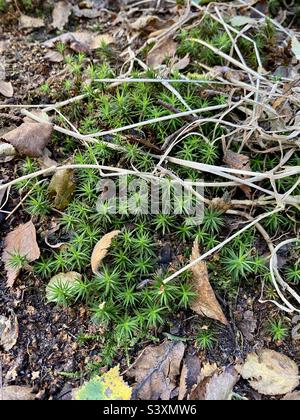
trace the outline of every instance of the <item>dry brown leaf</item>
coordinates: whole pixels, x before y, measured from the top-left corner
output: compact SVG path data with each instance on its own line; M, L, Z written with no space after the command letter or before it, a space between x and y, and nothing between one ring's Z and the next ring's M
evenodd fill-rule
M175 392L177 385L177 378L180 372L180 367L186 346L181 342L166 341L158 346L148 346L143 352L131 369L127 372L127 376L135 378L136 382L132 395L133 399L150 400L168 400L175 396Z
M168 38L153 47L148 54L147 59L147 63L149 67L155 68L161 65L165 60L165 59L173 57L175 55L177 47L177 43L172 40L173 39Z
M245 364L237 368L243 378L249 381L252 388L264 395L271 395L269 396L282 395L291 392L299 385L299 381L298 377L299 373L297 364L286 356L272 350L264 349L256 353L252 353L248 355Z
M20 29L35 29L40 28L45 26L44 20L40 18L33 17L22 14L19 19L19 25Z
M172 66L172 70L182 70L186 68L190 63L190 58L189 54L185 54L187 55L181 59L180 59Z
M238 312L242 315L243 319L239 322L238 321L238 326L243 335L246 339L248 342L254 341L254 334L252 334L256 331L258 322L257 323L257 319L254 315L254 312L249 310L242 313L242 311Z
M55 4L55 6L53 10L52 17L53 21L52 22L52 26L57 29L62 30L67 23L71 14L72 9L72 5L69 3L65 1L60 1Z
M43 152L46 146L50 140L53 130L53 125L46 123L23 123L22 125L15 129L9 132L2 136L3 139L13 145L16 149L20 155L25 155L31 157L39 157L43 156Z
M227 150L224 157L224 161L230 168L235 169L249 171L251 171L250 162L249 157L245 155L238 153L233 152L229 150Z
M8 319L6 316L0 316L0 347L3 347L4 350L8 352L9 351L14 347L18 339L19 332L19 328L18 321L16 315L12 312Z
M148 15L146 16L142 16L135 21L136 22L131 23L131 28L136 31L144 31L150 33L166 28L168 28L174 24L174 20L164 20L154 15Z
M194 385L198 384L199 379L200 375L201 365L199 357L193 355L188 355L184 360L183 367L181 373L178 400L182 400L189 394L192 389Z
M64 58L62 54L57 51L49 51L45 56L44 58L49 61L55 63L59 63L64 61Z
M216 320L224 324L224 325L228 325L228 322L217 300L214 292L210 284L209 279L208 271L207 267L206 262L202 261L192 267L191 270L193 275L191 281L192 286L195 293L197 294L190 304L191 309L195 312L200 315L204 315L209 318ZM198 240L195 240L193 247L191 256L190 260L191 262L195 260L200 257L200 253Z
M200 376L200 382L204 379L213 375L218 369L218 367L216 363L204 362L201 369Z
M220 212L225 212L229 210L232 206L230 198L224 195L223 197L216 197L212 199L211 203L211 207L215 209L222 211Z
M226 163L230 168L235 169L249 171L251 171L250 160L248 156L238 153L233 152L229 150L227 150L224 156L224 163ZM246 185L242 184L238 186L242 190L243 190L247 197L250 198L251 196L251 188ZM241 175L241 178L247 178L247 176L245 176Z
M112 241L115 237L119 235L120 231L119 230L115 230L103 236L101 240L97 243L94 249L92 254L91 261L92 270L94 274L98 274L98 270L101 265L103 260L107 254L108 250L111 245Z
M294 391L296 392L289 393L283 398L281 399L286 401L295 400L300 400L300 391Z
M13 231L8 234L5 239L4 244L4 249L2 257L3 262L5 263L5 267L7 271L7 286L11 288L18 277L21 270L13 268L8 264L12 254L17 253L22 256L27 258L26 259L29 263L37 260L40 256L40 250L36 240L36 231L35 227L31 221L27 223L22 225L21 225Z
M114 40L112 36L108 34L96 34L92 32L82 31L83 32L77 31L79 32L69 32L61 35L57 37L51 39L47 41L43 44L46 48L53 48L59 41L70 46L70 48L77 52L88 52L96 49L100 47L102 43L110 44L114 42Z
M16 151L14 147L10 144L8 143L4 143L0 141L0 163L5 162L11 161L15 156L16 155Z
M34 394L32 393L33 389L29 387L25 386L6 386L8 387L1 388L0 391L0 401L3 400L9 401L28 400L34 400L35 398Z
M201 381L193 391L190 400L220 401L227 401L231 399L233 389L238 380L239 375L238 374L234 367L224 368L221 372L214 372L212 375L205 378Z
M54 197L54 207L59 210L63 210L67 208L73 196L76 186L74 179L74 171L71 169L64 169L60 170L57 170L53 176L49 185L48 190L49 194Z
M6 82L2 80L0 80L0 94L8 98L14 97L13 96L14 92L13 87L11 83L12 82Z

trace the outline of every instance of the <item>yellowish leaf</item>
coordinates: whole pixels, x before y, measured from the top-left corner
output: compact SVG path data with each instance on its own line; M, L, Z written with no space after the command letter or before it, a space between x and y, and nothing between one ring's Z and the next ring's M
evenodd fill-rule
M119 235L120 231L119 230L115 230L103 236L101 240L97 243L94 249L92 254L91 261L92 270L94 274L98 274L98 270L103 260L106 256L109 248L111 245L112 241L115 237Z
M92 379L88 382L83 385L80 389L75 392L75 400L130 400L132 391L130 387L125 383L119 371L119 366L116 366L101 376L97 376Z

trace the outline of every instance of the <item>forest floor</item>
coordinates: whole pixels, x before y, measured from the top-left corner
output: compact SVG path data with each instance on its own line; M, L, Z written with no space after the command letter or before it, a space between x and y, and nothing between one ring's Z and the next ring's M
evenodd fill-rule
M300 8L292 2L270 1L187 2L181 1L119 1L102 0L57 2L36 0L7 2L0 0L0 247L0 399L70 399L74 389L117 366L136 399L279 399L284 397L299 398L300 335L300 245L299 241L300 203L300 25ZM171 204L171 213L144 214L127 209L113 214L107 184L99 191L99 180L111 178L117 183L125 175L130 179L166 179L165 190L174 180L190 192L199 180L203 188ZM191 225L192 215L185 200L200 200L204 207L203 222ZM145 197L141 190L131 191L135 211ZM162 370L157 374L157 359Z

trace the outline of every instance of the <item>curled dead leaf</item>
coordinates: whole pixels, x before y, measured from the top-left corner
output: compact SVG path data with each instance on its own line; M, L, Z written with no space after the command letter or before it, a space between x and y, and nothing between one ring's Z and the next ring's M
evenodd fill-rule
M158 346L150 346L146 348L133 366L127 373L127 376L135 378L136 382L132 395L133 399L150 400L168 400L173 397L177 386L177 376L179 375L181 362L185 351L185 345L181 342L166 341Z
M252 388L264 395L268 395L272 396L281 395L291 392L299 385L299 381L298 377L299 373L297 364L286 356L272 350L264 349L256 353L249 354L244 365L237 367L237 369L243 378L249 381Z
M73 196L76 186L74 179L74 171L71 169L62 169L56 171L52 178L48 188L48 193L54 197L54 207L59 210L63 210L67 208Z
M94 249L92 254L91 261L92 270L94 274L98 274L99 267L101 266L103 260L107 254L108 250L111 245L112 241L115 237L119 235L120 231L119 230L115 230L103 236L101 240L97 243Z
M210 318L218 321L224 324L224 325L228 325L228 322L222 310L220 305L217 300L214 292L210 284L207 266L205 262L202 261L192 267L191 271L193 275L191 280L191 284L193 289L197 296L191 301L190 306L193 311L200 315L204 315ZM191 262L195 260L200 257L200 253L198 239L194 243L191 256L190 258Z
M147 63L149 67L156 68L162 64L165 60L174 56L176 52L177 48L177 43L170 38L168 38L163 41L157 44L152 48L148 54L147 59Z
M19 332L19 328L18 321L16 316L13 311L10 316L8 318L4 316L0 316L0 346L6 351L10 351L15 345L18 339Z
M17 128L9 132L2 136L4 140L14 146L20 155L23 155L31 157L41 157L46 146L50 140L53 130L53 125L46 123L28 123L26 122Z
M232 396L233 389L238 380L239 376L237 372L234 367L223 368L221 372L216 371L210 376L205 377L197 386L193 391L190 400L220 401L226 401L231 400Z
M34 225L31 221L27 223L22 225L21 225L7 235L4 242L4 249L2 259L5 264L5 268L7 272L7 286L12 287L15 281L18 277L20 273L20 269L12 267L9 263L12 254L18 253L21 256L26 258L27 262L32 262L36 260L40 257L40 250L36 238L36 230Z

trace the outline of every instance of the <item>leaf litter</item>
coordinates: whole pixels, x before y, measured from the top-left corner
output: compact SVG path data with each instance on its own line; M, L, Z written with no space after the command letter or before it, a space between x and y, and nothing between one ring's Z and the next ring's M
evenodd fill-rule
M245 364L237 368L243 378L248 380L252 388L264 395L268 395L273 396L286 394L294 390L299 384L299 370L297 364L288 357L272 350L264 349L256 353L248 354Z
M25 258L28 263L30 263L36 260L40 257L40 249L37 243L36 234L36 229L33 223L31 222L21 225L7 235L4 242L4 250L2 256L2 260L5 264L5 268L7 272L7 286L12 287L17 279L21 271L21 268L14 267L10 264L10 260L13 255L17 254Z
M127 376L135 379L136 385L134 386L132 395L133 399L150 400L168 400L174 397L178 394L177 385L177 378L180 373L180 368L185 349L185 345L181 342L164 341L160 346L150 346L146 348L133 366L127 372Z
M2 139L9 143L17 150L19 154L31 157L39 157L43 156L44 151L51 138L53 130L53 126L48 123L39 123L31 122L33 123L24 122L21 126L3 135Z
M91 257L91 264L92 270L94 274L98 274L98 271L103 261L106 256L114 238L118 236L121 232L117 230L106 234L101 239L95 246Z
M74 177L74 171L71 169L64 169L60 170L57 170L53 176L51 180L48 188L48 192L50 196L54 197L54 201L53 204L55 208L59 210L63 210L67 208L72 198L76 188L76 185Z
M211 375L204 378L195 388L192 392L191 397L192 400L217 401L226 401L231 400L232 396L233 389L238 381L239 377L238 373L234 367L228 367L220 370L215 370Z
M74 400L108 400L112 401L115 400L122 401L131 400L132 390L124 381L120 373L120 368L121 367L117 366L100 376L96 376L89 381L83 384L81 388L73 393L75 397Z
M192 310L198 314L218 321L225 325L228 325L228 322L219 303L216 298L215 294L210 284L208 271L206 263L202 261L192 267L191 271L193 275L192 278L191 283L193 290L196 294L195 298L191 301L190 306ZM195 260L200 257L199 243L196 239L193 246L192 253L190 259L191 262Z

